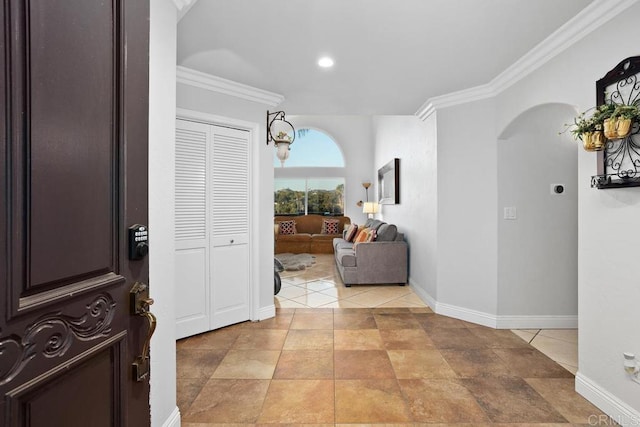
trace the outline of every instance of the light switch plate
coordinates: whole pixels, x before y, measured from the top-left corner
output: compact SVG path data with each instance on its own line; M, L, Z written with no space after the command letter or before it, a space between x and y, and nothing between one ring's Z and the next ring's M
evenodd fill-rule
M516 207L504 207L504 219L510 220L514 220L517 219L517 211Z

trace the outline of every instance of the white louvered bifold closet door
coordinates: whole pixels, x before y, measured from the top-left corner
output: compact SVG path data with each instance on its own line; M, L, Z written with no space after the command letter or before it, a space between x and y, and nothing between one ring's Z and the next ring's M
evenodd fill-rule
M178 339L247 320L250 316L249 269L250 255L250 168L249 131L181 120L176 120L175 206L176 286L176 334Z
M250 263L249 238L250 224L249 220L250 180L250 152L249 147L250 135L248 131L216 126L212 126L212 136L211 201L211 232L212 250L211 254L212 284L211 302L212 312L212 328L218 328L250 319L249 285Z
M181 338L210 330L210 290L209 269L210 247L209 229L207 222L209 201L207 193L209 177L208 170L208 153L211 143L209 125L181 120L176 120L175 208L176 316L176 338Z

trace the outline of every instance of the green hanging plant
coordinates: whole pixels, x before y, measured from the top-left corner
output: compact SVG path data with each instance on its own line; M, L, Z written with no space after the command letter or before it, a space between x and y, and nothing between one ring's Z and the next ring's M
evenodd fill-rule
M581 113L574 119L574 123L570 124L565 124L566 130L560 133L564 133L569 129L575 140L582 140L582 135L587 133L596 132L601 132L604 128L604 122L612 117L616 109L616 104L604 104L598 107L594 107Z
M605 136L609 139L617 139L624 138L630 134L633 123L640 118L640 112L637 105L617 105L609 118L604 123L604 130Z

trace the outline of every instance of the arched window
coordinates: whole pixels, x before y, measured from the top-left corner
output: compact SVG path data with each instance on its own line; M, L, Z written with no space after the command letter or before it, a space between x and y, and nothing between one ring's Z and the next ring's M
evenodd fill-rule
M284 164L284 168L297 167L345 167L344 158L340 148L332 138L319 130L304 128L297 130L295 140L291 147L291 152L289 157ZM274 167L281 168L280 160L276 157L274 149Z
M296 138L292 146L290 155L282 168L279 159L274 155L274 211L276 215L302 215L306 214L339 215L344 215L344 172L345 162L340 147L330 136L318 130L302 128L297 131Z

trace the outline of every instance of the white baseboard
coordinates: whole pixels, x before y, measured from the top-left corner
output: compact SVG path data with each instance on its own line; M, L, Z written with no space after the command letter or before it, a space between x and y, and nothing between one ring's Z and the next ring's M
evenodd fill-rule
M275 305L269 305L271 306L262 307L258 309L257 314L257 318L253 320L255 320L259 321L275 317L276 313Z
M435 313L474 323L495 328L495 316L485 313L465 308L442 303L438 301L434 298L413 280L410 277L409 282L411 288Z
M409 278L409 285L416 295L435 312L436 308L437 301L421 287L412 280L414 279Z
M640 413L605 390L600 385L578 372L575 379L575 387L576 391L609 416L614 421L624 427L640 425ZM593 420L589 420L589 425L599 425L597 415Z
M162 425L162 427L180 427L181 425L181 418L179 410L180 409L176 406L170 415L165 421Z
M443 303L438 302L436 313L473 323L494 328L496 328L496 316L483 312L466 308Z
M497 316L497 329L574 329L578 328L578 315L573 315L506 315L502 316Z
M467 308L439 302L414 281L410 277L409 282L411 288L435 313L478 324L498 329L572 329L578 327L578 315L496 315Z

